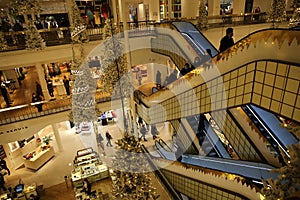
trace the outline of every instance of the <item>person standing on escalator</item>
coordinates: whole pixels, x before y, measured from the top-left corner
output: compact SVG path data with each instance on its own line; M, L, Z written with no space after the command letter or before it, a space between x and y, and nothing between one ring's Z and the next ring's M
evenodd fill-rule
M220 44L219 51L222 52L227 49L234 45L234 41L232 37L233 37L233 28L227 28L226 31L226 35L221 39Z

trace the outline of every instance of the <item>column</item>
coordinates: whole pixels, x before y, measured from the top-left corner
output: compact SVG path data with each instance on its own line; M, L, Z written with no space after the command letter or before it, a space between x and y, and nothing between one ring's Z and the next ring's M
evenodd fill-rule
M63 147L61 139L58 128L56 124L52 124L51 123L52 127L56 141L58 149L58 151L62 152L63 151Z
M238 15L244 14L245 10L245 8L246 0L233 0L233 10L232 14L240 14Z
M111 0L112 10L113 18L113 22L116 23L118 22L118 16L117 11L118 13L117 8L117 4L116 0Z
M220 0L209 0L208 3L208 16L219 16L220 14Z
M168 14L167 12L168 16L168 19L170 22L171 18L173 18L172 9L172 0L167 0L168 2Z
M47 88L47 84L45 79L45 75L43 66L40 63L36 64L36 68L38 76L38 80L35 80L39 82L42 88L42 90L45 100L48 101L50 100L50 96Z

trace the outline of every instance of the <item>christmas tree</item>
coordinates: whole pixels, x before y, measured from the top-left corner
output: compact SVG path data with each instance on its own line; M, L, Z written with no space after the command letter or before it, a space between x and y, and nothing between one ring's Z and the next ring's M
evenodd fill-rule
M121 139L116 142L117 146L117 150L112 165L113 173L111 174L113 178L113 194L116 199L130 200L135 199L146 199L150 200L154 199L158 199L159 196L156 193L156 189L152 187L150 175L150 168L145 155L142 151L141 146L137 139L133 136L126 135Z
M70 25L71 31L71 36L74 43L77 43L81 44L89 41L88 36L88 35L86 31L86 26L83 24L82 19L80 15L80 11L74 0L69 0L70 2L71 7L70 11L71 21L71 27Z
M129 72L127 58L123 51L123 46L120 41L121 37L118 27L114 24L112 24L111 20L107 18L104 28L103 33L104 45L105 47L104 58L102 61L102 67L101 65L102 74L100 77L103 87L103 92L107 92L113 95L128 97L132 94L133 90L132 80L131 79L131 75Z
M18 14L22 15L33 14L37 14L41 12L42 10L40 5L40 1L38 0L13 0L11 4L11 6Z
M282 155L286 164L286 166L284 166L278 169L272 170L279 173L278 179L276 180L270 179L267 181L263 180L264 186L262 189L262 192L267 200L272 200L274 199L279 200L283 199L282 200L295 195L296 194L300 192L300 141L298 144L294 144L290 147L288 147L288 150L290 157L287 157L286 154L282 153ZM299 195L298 198L300 197Z
M286 1L284 0L272 0L270 13L269 14L269 21L272 22L272 26L274 27L275 23L279 23L283 21L286 21L286 11L285 13L286 5Z
M25 35L26 42L25 47L26 45L26 49L30 50L35 51L41 50L45 48L45 43L43 39L37 29L33 21L28 21L27 26L27 30L25 31L26 37Z
M84 61L81 65L80 70L77 70L77 72L72 93L72 108L73 118L75 122L82 122L97 121L95 109L95 98L96 84L96 80L92 78L92 75L88 66L88 65L87 61Z
M0 50L2 50L2 51L7 49L8 47L7 42L4 36L3 32L0 31Z
M291 7L293 10L293 14L289 21L289 26L292 27L300 26L300 0L293 0L292 3Z
M104 29L103 31L104 57L102 60L101 68L101 72L100 78L102 85L102 92L111 94L113 99L121 99L121 107L123 115L123 119L125 132L128 132L128 128L125 111L125 107L124 103L126 98L130 97L133 92L134 88L132 82L132 77L129 69L128 68L128 64L126 55L123 51L123 45L120 40L121 40L121 35L117 26L112 23L110 19L107 19L105 23Z
M204 0L200 0L199 9L199 14L197 22L197 28L200 30L206 29L207 27L208 20L207 17L206 4L205 6L206 1Z

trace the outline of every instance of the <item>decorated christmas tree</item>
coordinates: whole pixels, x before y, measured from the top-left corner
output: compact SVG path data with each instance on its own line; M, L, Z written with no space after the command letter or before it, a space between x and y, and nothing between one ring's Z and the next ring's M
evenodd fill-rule
M125 132L127 132L128 127L126 118L125 109L126 105L124 105L125 99L130 97L133 92L133 86L132 81L131 72L128 67L127 57L123 50L124 48L121 42L121 35L117 26L108 18L105 23L104 30L103 29L104 58L102 59L100 80L102 85L102 92L111 94L112 98L121 100L124 126Z
M91 121L92 122L97 121L95 109L95 98L96 84L96 80L92 78L92 75L88 66L88 65L87 61L84 61L81 65L80 69L76 71L74 86L72 93L72 105L73 121L78 122L87 122Z
M293 10L293 14L289 21L289 26L292 27L300 26L300 0L293 0L291 6L291 7Z
M114 156L112 167L113 171L112 175L113 179L113 194L116 199L128 200L137 199L141 200L144 199L152 200L153 199L158 199L159 195L157 195L156 190L151 183L150 171L151 171L145 155L142 151L141 146L137 139L133 136L126 135L122 139L117 140L117 149L115 157Z
M200 0L199 5L199 14L197 22L197 28L200 30L206 29L207 27L208 22L206 10L206 4L205 6L206 1L204 0Z
M81 44L89 41L88 36L86 29L86 25L83 24L79 9L74 0L69 0L70 2L71 7L70 12L71 24L70 29L71 27L71 36L74 43L78 43Z
M272 0L271 6L271 10L270 11L268 20L271 22L272 22L272 27L276 26L275 25L275 23L279 23L283 21L286 21L286 11L285 13L286 5L286 1L284 0Z
M26 36L25 35L26 42L25 47L26 45L26 49L30 50L35 51L41 50L45 48L45 43L43 39L37 29L33 21L28 21L27 26L27 28L25 32Z
M0 31L0 50L2 50L2 51L7 49L8 47L7 42L4 36L3 32Z
M15 11L15 12L21 15L34 14L42 13L41 12L42 10L40 5L40 1L38 0L14 0L11 2L11 6Z
M102 74L100 78L102 82L103 88L103 92L107 92L113 95L128 97L132 94L133 88L130 71L128 67L127 57L124 53L123 49L124 49L123 45L120 41L121 39L121 35L117 26L112 23L110 19L107 19L104 27L103 34L104 43L105 49L104 54L104 58L102 61L102 67L101 65Z
M266 180L268 181L263 180L264 186L262 190L263 195L264 195L266 200L272 200L274 199L279 200L283 200L288 198L289 197L295 197L300 198L300 193L299 195L300 189L300 142L297 144L293 144L290 148L289 146L288 150L290 157L287 157L283 152L282 155L286 164L286 166L284 166L278 169L272 170L279 173L278 179L274 180L272 179Z

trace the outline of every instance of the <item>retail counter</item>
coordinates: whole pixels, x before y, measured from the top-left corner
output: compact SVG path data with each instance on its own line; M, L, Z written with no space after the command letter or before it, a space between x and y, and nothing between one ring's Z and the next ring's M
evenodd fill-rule
M54 149L53 147L49 147L48 149L42 150L37 153L30 159L26 159L24 163L26 168L33 169L33 170L37 170L48 161L55 155Z

